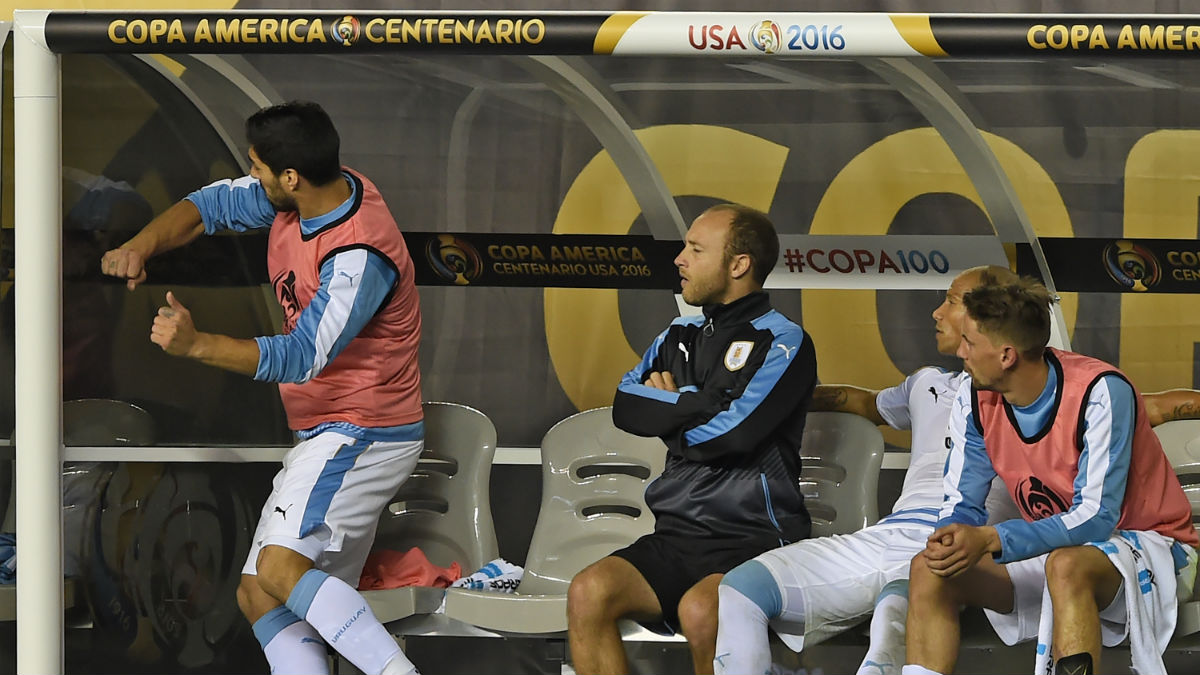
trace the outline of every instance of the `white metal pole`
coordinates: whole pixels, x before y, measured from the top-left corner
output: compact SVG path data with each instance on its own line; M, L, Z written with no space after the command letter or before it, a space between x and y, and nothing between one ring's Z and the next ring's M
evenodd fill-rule
M61 503L62 408L61 329L62 318L60 80L58 56L47 49L44 38L45 11L17 11L14 17L14 87L15 287L16 476L17 528L19 559L17 598L17 672L32 675L64 672L63 565Z

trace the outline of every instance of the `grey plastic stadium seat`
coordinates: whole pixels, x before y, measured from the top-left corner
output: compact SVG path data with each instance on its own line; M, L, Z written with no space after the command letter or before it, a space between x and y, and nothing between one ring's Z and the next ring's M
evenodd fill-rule
M1200 420L1176 420L1159 425L1154 429L1167 456L1178 476L1191 505L1194 524L1200 523ZM1200 631L1200 582L1194 586L1190 600L1179 604L1175 637L1194 634Z
M490 505L490 475L497 439L495 427L485 414L468 406L443 402L426 402L424 406L425 446L417 467L381 516L375 540L375 548L403 550L418 546L432 563L445 568L458 561L465 576L498 557L498 547ZM428 587L404 587L362 592L378 619L385 624L417 614L434 612L440 605L445 589Z
M558 633L567 629L566 594L571 580L581 569L653 530L653 520L642 496L648 483L662 472L667 449L659 439L637 437L614 427L610 407L584 411L559 422L547 432L542 443L542 502L529 548L524 576L515 594L453 589L447 590L445 614L453 619L503 633L528 634Z
M884 441L879 428L868 420L855 414L836 412L810 412L807 417L801 450L803 461L801 472L801 489L805 496L805 503L813 522L812 537L853 532L878 521L878 479L884 452Z

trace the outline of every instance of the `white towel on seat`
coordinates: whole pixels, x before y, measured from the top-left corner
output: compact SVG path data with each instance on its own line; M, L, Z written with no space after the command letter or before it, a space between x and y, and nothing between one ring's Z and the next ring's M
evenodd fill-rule
M1139 675L1165 675L1166 671L1162 656L1175 629L1177 605L1176 567L1171 548L1174 541L1155 532L1119 530L1108 541L1091 543L1105 553L1124 579L1125 622L1101 621L1102 643L1106 646L1115 646L1129 636L1132 668ZM1048 588L1043 593L1034 675L1050 675L1053 665L1053 610Z

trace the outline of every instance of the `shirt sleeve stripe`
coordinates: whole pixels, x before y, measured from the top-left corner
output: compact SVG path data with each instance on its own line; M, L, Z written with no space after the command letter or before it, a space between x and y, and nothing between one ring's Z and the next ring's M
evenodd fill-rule
M316 332L313 358L311 372L316 373L321 371L329 361L336 345L342 341L342 348L346 342L340 339L356 308L356 301L361 288L368 254L365 250L357 249L341 253L334 257L328 267L322 269L323 278L326 269L331 273L328 282L323 279L323 285L327 285L329 295Z
M200 213L207 234L228 230L241 232L270 227L276 217L276 213L258 179L247 175L236 179L227 179L216 181L189 194L186 198L196 206Z
M975 427L971 393L971 379L964 378L955 399L949 425L952 447L947 456L944 472L944 498L939 525L951 522L958 522L973 525L984 525L987 517L985 507L987 494L990 489L995 472L986 453L983 440Z
M344 249L321 266L320 287L312 301L303 310L293 330L287 335L258 338L260 349L260 361L256 379L268 381L302 383L319 374L361 331L374 315L394 284L397 273L377 254L363 248Z
M1118 407L1132 409L1132 394L1127 385L1113 387L1109 378L1105 377L1095 384L1091 392L1085 412L1084 446L1082 450L1075 485L1076 500L1072 507L1063 517L1063 525L1070 531L1085 525L1105 508L1112 509L1112 513L1119 513L1125 486L1125 470L1114 471L1115 464L1124 464L1127 468L1132 439L1131 421L1133 416L1113 414Z

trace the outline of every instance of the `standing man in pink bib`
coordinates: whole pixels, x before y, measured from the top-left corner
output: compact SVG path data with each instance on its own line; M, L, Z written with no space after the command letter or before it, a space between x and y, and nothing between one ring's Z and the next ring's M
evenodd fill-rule
M131 240L104 255L101 265L105 274L126 279L130 290L146 279L145 263L150 257L186 245L202 234L269 228L268 270L284 316L283 334L244 340L196 330L188 310L171 291L154 320L150 339L168 353L278 384L290 425L301 441L284 459L260 518L238 592L238 605L251 623L274 673L328 674L327 643L366 674L409 675L418 672L355 589L382 510L414 468L423 448L424 429L417 355L421 320L412 262L401 233L374 183L339 163L339 136L329 116L315 103L293 102L261 109L246 121L252 168L249 177L218 181L194 192L156 218Z

